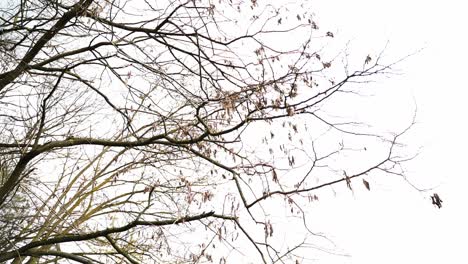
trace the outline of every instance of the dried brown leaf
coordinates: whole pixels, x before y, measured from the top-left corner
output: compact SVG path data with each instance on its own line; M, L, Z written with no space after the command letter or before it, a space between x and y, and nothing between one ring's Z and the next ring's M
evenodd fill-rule
M367 190L368 189L370 192L370 186L369 182L364 179L362 179L363 183Z

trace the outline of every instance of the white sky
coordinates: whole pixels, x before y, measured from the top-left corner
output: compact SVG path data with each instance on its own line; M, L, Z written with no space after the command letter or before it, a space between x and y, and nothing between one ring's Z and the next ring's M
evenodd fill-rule
M324 222L322 230L347 253L353 256L349 258L324 257L317 263L351 263L355 264L378 263L468 263L468 258L464 246L468 238L467 217L464 213L467 199L465 193L467 183L464 166L468 145L466 139L468 130L465 124L467 109L466 99L468 94L464 74L467 68L464 64L468 61L466 27L468 23L464 1L405 1L401 0L385 1L358 0L352 1L325 0L315 0L317 20L322 27L327 26L343 40L350 40L363 50L378 51L389 39L390 43L386 53L388 57L399 58L423 47L423 50L400 65L399 69L403 70L404 74L377 84L396 91L401 95L404 89L410 97L414 96L418 109L417 119L419 123L413 132L410 143L423 146L422 154L409 165L409 179L422 188L435 187L432 191L420 193L401 181L391 185L387 183L375 186L371 192L366 193L361 191L354 194L341 194L332 201L321 201L314 213ZM444 202L440 210L431 205L429 195L438 192ZM395 110L402 105L400 99L390 97L387 101ZM395 114L390 123L405 116Z

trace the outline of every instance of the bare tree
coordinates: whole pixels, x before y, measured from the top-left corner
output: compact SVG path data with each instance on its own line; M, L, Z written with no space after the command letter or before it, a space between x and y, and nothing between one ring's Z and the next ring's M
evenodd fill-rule
M244 257L270 263L305 259L304 250L318 237L307 225L307 204L318 200L319 190L332 186L345 186L353 191L352 183L357 178L370 190L369 178L374 173L402 174L400 163L406 158L398 154L400 133L392 134L381 133L354 120L334 117L331 110L338 100L353 100L371 77L390 72L390 64L382 64L380 55L362 59L356 69L326 55L321 45L333 39L333 33L319 29L314 17L305 6L294 14L285 7L240 1L55 0L16 0L0 6L0 130L0 261L19 263L77 262L84 263L142 263L225 262L228 256L237 259ZM298 240L289 237L287 246L281 245L287 232L279 223L286 220L303 224L304 236Z

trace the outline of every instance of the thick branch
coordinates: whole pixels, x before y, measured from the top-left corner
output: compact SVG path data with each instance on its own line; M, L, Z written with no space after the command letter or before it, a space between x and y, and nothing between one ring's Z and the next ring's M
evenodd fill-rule
M71 19L77 16L82 12L89 7L93 0L82 0L76 4L58 20L56 24L49 29L31 48L25 55L19 63L16 68L10 71L0 74L0 92L6 86L13 81L27 69L29 64L43 48L60 30L62 30Z

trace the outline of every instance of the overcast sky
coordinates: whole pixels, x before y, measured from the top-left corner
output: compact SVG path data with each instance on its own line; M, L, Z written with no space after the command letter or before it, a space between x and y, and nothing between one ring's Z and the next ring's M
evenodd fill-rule
M467 106L466 65L468 60L466 28L468 22L467 9L463 1L382 1L360 0L350 1L328 0L316 0L316 14L320 24L334 30L341 40L349 39L364 49L381 48L390 40L386 55L398 58L423 48L419 53L399 65L403 74L374 85L396 90L398 95L408 95L407 99L391 98L387 103L396 110L401 106L408 107L408 98L416 101L418 124L412 133L411 142L414 146L422 145L421 155L409 165L409 179L419 187L435 189L425 192L419 192L402 182L391 184L387 183L378 185L369 193L341 194L333 201L322 202L316 214L324 221L323 229L351 258L324 257L319 263L351 263L355 264L376 263L468 263L468 258L464 246L468 237L466 210L466 180L465 170L468 129L466 123ZM440 210L431 205L429 195L438 192L444 202ZM396 111L390 123L402 118L407 118Z

